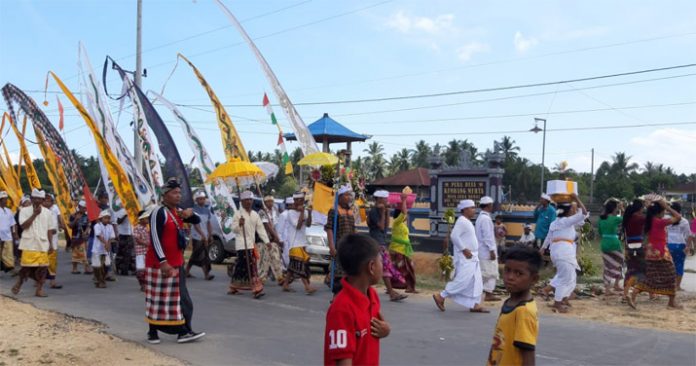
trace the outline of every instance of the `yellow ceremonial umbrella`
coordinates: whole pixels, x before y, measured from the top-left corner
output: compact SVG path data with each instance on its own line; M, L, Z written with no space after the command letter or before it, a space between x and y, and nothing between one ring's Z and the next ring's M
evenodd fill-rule
M338 163L338 157L332 154L323 152L316 152L307 155L302 158L298 163L298 165L307 166L323 166L334 165Z
M214 169L212 173L208 175L206 182L211 182L219 178L226 179L231 183L233 180L235 185L239 188L257 183L261 179L265 178L265 174L256 164L236 158L232 158L226 162L221 164Z

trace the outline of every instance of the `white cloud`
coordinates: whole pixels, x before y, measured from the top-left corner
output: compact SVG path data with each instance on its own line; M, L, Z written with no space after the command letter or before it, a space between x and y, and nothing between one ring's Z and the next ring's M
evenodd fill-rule
M477 42L470 42L461 47L457 51L457 55L460 60L464 62L469 61L475 54L480 53L488 52L490 50L490 46L488 44Z
M19 152L10 152L9 154L10 158L15 165L18 164L19 160L20 160L20 156ZM33 154L30 152L29 154L32 161L38 158Z
M661 129L656 129L646 136L641 136L635 137L630 140L631 144L636 147L635 153L632 157L642 166L645 162L649 161L671 167L679 173L692 174L696 173L696 163L691 157L696 156L696 130L691 130L672 128L663 128Z
M515 48L518 52L523 53L527 51L538 44L540 42L536 38L530 37L526 37L519 31L517 31L514 36L514 44Z
M414 33L419 32L429 34L438 34L446 32L456 31L456 27L453 26L453 22L455 17L453 14L444 14L433 17L425 17L413 16L406 14L402 9L389 17L386 22L387 27L391 28L403 33Z

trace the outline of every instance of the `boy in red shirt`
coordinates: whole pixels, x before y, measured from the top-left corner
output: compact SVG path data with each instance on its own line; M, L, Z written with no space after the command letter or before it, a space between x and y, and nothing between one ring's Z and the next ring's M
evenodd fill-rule
M351 234L344 237L338 245L338 259L346 275L341 281L343 286L342 290L337 294L327 313L325 334L324 357L324 365L379 365L379 339L387 337L390 332L390 326L384 319L380 310L380 302L376 291L371 287L381 280L383 273L379 244L369 236L362 234Z

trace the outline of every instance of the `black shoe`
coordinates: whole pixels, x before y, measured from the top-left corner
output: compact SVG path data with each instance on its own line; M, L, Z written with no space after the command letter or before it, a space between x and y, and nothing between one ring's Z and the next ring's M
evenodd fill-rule
M194 341L199 339L207 335L203 332L199 333L191 332L190 333L179 335L177 341L179 343L186 343Z
M157 334L148 334L148 340L147 338L148 343L153 344L158 344L161 342Z

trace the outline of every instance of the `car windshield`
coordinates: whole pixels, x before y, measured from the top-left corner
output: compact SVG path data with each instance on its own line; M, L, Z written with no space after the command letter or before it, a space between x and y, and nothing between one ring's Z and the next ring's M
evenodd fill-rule
M319 236L312 236L308 235L307 238L308 243L309 245L320 246L326 246L326 244L323 238Z

